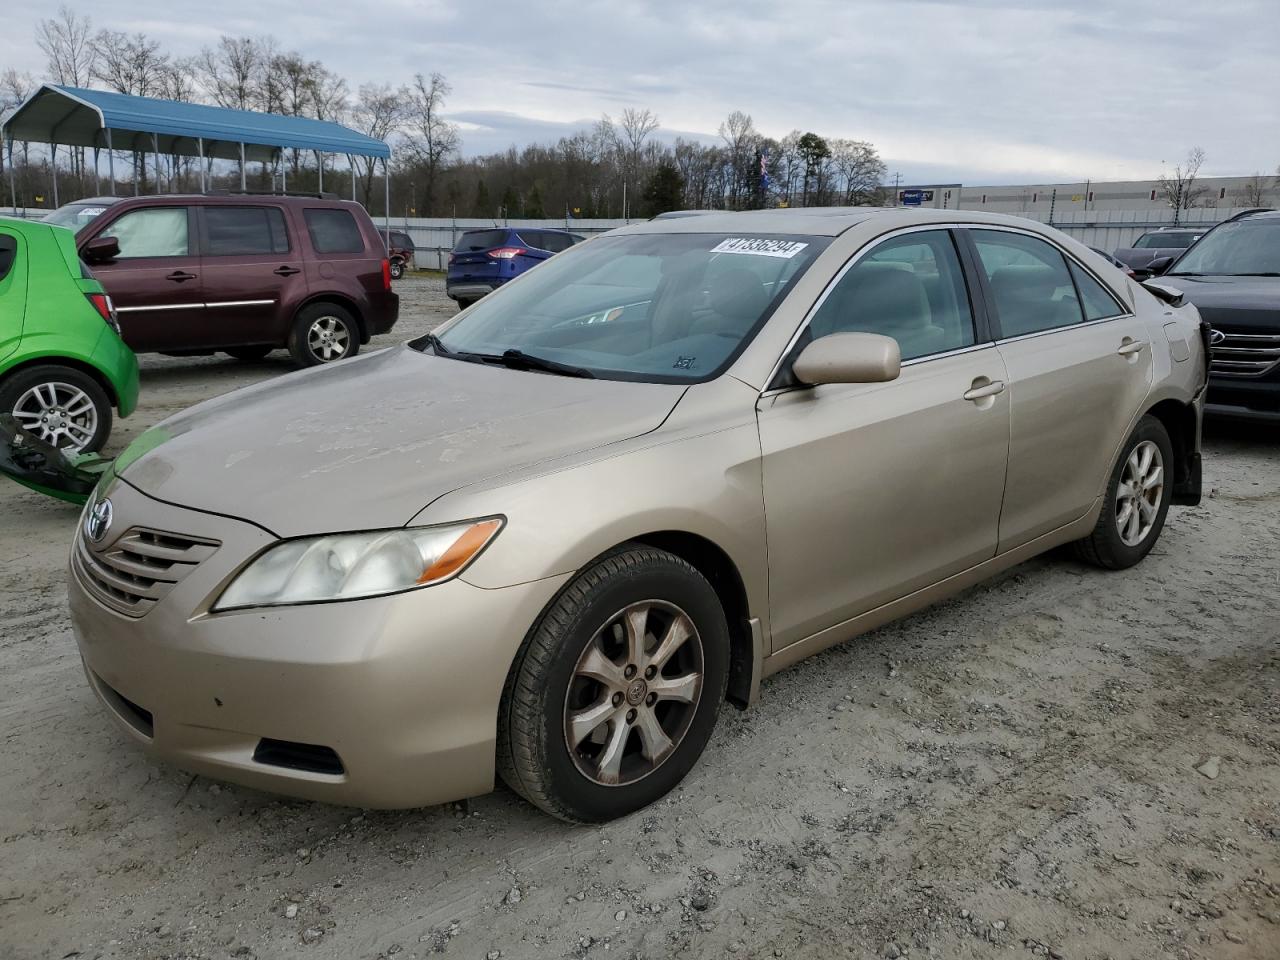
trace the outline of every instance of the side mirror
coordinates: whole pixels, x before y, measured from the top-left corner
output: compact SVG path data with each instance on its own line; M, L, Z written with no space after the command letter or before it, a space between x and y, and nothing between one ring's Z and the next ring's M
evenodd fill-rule
M102 236L95 238L87 243L84 249L85 259L96 264L112 260L119 256L120 250L118 238L111 236Z
M1159 276L1163 274L1173 262L1174 258L1171 256L1163 256L1152 259L1144 269L1151 276Z
M892 381L900 375L900 346L895 339L882 335L867 333L835 333L813 340L801 353L793 363L793 373L800 382L812 385L831 383L871 383Z

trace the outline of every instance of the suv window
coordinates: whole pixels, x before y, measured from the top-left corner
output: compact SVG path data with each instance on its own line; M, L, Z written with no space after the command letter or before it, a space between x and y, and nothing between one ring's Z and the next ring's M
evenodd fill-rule
M1094 278L1076 263L1069 261L1069 268L1077 289L1086 320L1090 321L1120 316L1128 312L1101 283Z
M206 229L204 253L211 256L286 253L290 250L283 212L278 207L262 207L208 206L203 209Z
M177 257L190 255L187 207L151 207L128 211L104 229L102 236L116 237L120 248L119 259L158 257Z
M813 339L837 332L865 332L886 335L898 341L903 361L969 346L975 342L974 325L967 290L952 236L946 229L905 234L878 245L842 276L814 315L809 328Z
M1063 254L1047 241L1022 234L1000 231L972 230L971 234L994 301L1002 339L1074 325L1083 321L1083 316L1073 281Z
M399 232L391 232L389 235L390 247L405 249L411 249L415 246L413 240L407 233Z
M365 248L364 239L354 218L348 210L339 209L310 208L303 212L314 251L319 254L352 253L363 252Z
M552 252L557 253L567 249L574 244L571 236L565 234L548 231L542 233L543 242L542 248Z
M507 243L507 230L482 230L468 232L461 235L455 247L453 252L477 252L500 247Z
M17 246L16 238L6 234L0 233L0 281L5 280L12 268L16 258Z

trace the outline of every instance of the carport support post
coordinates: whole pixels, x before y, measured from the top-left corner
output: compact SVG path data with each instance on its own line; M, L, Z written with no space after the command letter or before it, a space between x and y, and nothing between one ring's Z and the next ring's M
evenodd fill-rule
M324 188L323 176L324 170L323 156L322 152L317 150L316 152L318 168L318 192L323 194Z
M158 135L153 132L153 150L155 157L155 191L158 196L162 192L161 185L161 160L158 142Z
M282 152L281 159L281 190L282 194L287 194L287 163Z
M16 183L16 177L14 167L14 141L11 137L7 140L8 168L8 174L12 205L13 205L13 214L16 218L18 213L17 206Z
M353 155L347 154L351 176L351 199L354 203L357 199L356 190L356 169Z
M99 166L99 149L96 145L93 149L93 158L95 178L95 195L101 195L100 175Z
M206 182L205 157L204 154L204 143L203 138L198 138L198 154L200 170L200 190L201 194L207 193Z
M51 167L52 187L53 209L59 208L58 191L57 166L57 144L51 144Z
M387 247L387 251L389 254L390 205L389 166L389 158L383 158L384 176L384 242Z
M239 145L240 163L240 189L242 193L246 190L246 174L245 145L241 141Z
M111 188L110 193L113 198L116 194L116 181L114 173L114 153L112 145L112 138L111 131L108 127L105 131L108 157L109 178L111 182Z

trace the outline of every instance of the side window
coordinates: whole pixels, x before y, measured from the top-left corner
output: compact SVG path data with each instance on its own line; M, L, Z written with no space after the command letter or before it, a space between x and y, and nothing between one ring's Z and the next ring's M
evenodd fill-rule
M289 242L282 210L275 207L239 207L210 205L203 208L206 232L204 253L211 256L285 253L289 252Z
M552 232L545 232L542 234L543 240L543 248L554 253L557 253L569 248L573 243L572 238L566 235Z
M16 238L8 234L0 233L0 281L4 280L9 274L16 259L17 247Z
M1003 231L972 230L971 234L994 299L1001 338L1009 338L1068 326L1082 322L1083 316L1064 255L1048 242L1031 236Z
M1069 268L1077 289L1086 320L1090 321L1119 316L1128 312L1103 285L1074 262L1069 262Z
M530 229L519 230L517 235L521 243L525 246L534 249L541 250L545 250L549 249L546 245L543 232Z
M304 210L304 215L313 247L317 254L358 253L363 252L365 248L363 237L355 220L349 211L342 209L326 209L314 208Z
M186 207L158 207L138 209L126 213L104 229L101 236L113 236L118 240L120 249L119 259L188 256L190 252L188 228L188 211Z
M953 239L947 230L912 232L878 245L843 275L811 319L810 335L815 338L838 332L869 332L889 336L898 341L903 361L969 346L975 343L974 325L967 291Z

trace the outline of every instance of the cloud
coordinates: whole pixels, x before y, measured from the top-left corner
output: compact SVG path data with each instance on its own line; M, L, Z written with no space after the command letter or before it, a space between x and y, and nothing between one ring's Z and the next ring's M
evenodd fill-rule
M447 0L382 0L373 14L357 5L324 2L273 11L269 27L281 45L322 61L351 82L406 82L417 72L441 71L454 86L447 110L461 122L468 154L555 139L629 106L652 108L667 131L697 131L713 141L720 121L734 108L750 112L760 130L777 138L796 128L873 141L904 180L1065 180L1152 176L1195 144L1207 151L1206 173L1272 171L1280 160L1280 98L1276 97L1274 43L1280 32L1280 4L1273 0L1218 0L1213 4L1169 4L1167 0L950 0L615 0L541 0L536 4L489 4L483 11ZM225 32L262 32L261 0L223 0L214 7L194 0L170 0L163 15L139 0L115 0L110 6L76 0L71 5L106 28L147 30L177 55L190 55ZM0 63L38 71L41 55L28 38L46 9L33 4L7 12Z

